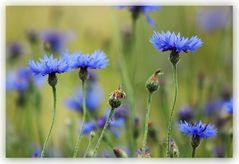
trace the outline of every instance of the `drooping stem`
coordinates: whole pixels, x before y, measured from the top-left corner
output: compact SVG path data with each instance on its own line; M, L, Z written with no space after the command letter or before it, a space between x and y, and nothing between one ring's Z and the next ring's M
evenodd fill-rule
M54 86L52 86L53 97L54 101L53 108L53 112L52 121L49 132L48 133L46 140L45 140L41 154L41 157L44 157L47 144L48 144L48 141L52 131L55 120L56 110L56 87Z
M93 151L93 155L91 156L95 157L100 145L102 139L104 135L104 133L108 126L109 122L111 119L112 115L114 111L114 109L111 109L107 119L104 126L100 136L95 147Z
M192 152L192 158L195 158L195 155L196 147L193 147Z
M148 128L149 116L150 110L150 106L152 95L152 93L149 93L147 101L147 112L145 118L145 126L143 138L143 145L142 143L143 154L146 152L144 151L146 146L147 140Z
M75 157L73 158L77 157L78 151L79 153L79 148L82 136L82 133L85 121L86 115L86 87L85 80L82 80L82 96L83 110L83 114L82 123L81 125L79 134L76 145L75 146L73 157Z
M93 136L92 138L90 135L89 140L87 147L83 156L84 159L88 153L90 147L92 142Z
M175 107L177 98L178 90L177 74L177 69L176 64L173 64L173 74L174 78L175 92L173 103L170 114L168 123L168 127L167 140L167 150L166 154L168 158L169 156L169 148L170 147L169 143L170 145L169 141L171 133L172 125L172 120Z

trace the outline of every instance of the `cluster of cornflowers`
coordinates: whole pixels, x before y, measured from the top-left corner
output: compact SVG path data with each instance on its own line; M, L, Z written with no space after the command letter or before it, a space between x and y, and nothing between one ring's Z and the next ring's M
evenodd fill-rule
M53 115L51 125L47 136L42 149L41 156L42 157L46 156L45 155L46 147L48 143L49 138L51 134L55 120L56 112L56 87L58 79L57 78L57 74L60 74L77 69L79 69L79 75L78 73L79 78L82 82L82 92L83 106L82 104L83 111L83 115L82 122L79 135L78 138L74 151L73 157L76 157L78 154L80 143L82 137L82 133L85 121L86 115L86 82L88 78L88 69L100 69L105 68L108 64L108 60L103 52L99 50L96 50L93 54L89 55L90 54L84 54L80 52L76 52L72 54L67 53L63 53L62 57L58 58L59 59L53 58L53 55L49 56L45 55L42 59L39 60L39 62L35 62L31 60L29 62L29 67L32 72L36 75L40 75L44 76L48 75L48 83L52 88L54 102L53 105Z

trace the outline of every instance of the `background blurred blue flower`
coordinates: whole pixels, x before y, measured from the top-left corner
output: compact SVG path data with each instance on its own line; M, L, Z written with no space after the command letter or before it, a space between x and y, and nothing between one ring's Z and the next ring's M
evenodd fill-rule
M111 131L114 136L119 137L121 133L121 127L124 125L125 121L123 118L112 118L109 123L107 128ZM107 109L105 114L106 115L97 119L97 123L100 128L103 128L109 114L110 113L110 109Z
M227 113L232 114L233 114L233 104L232 100L228 100L228 101L223 102L222 107Z
M6 88L7 90L11 90L24 91L28 89L30 85L30 82L32 82L34 86L40 87L38 86L40 86L45 82L45 78L41 76L34 76L30 70L30 69L22 67L21 67L17 70L11 71L7 74L6 81Z
M133 19L137 19L140 13L144 14L145 17L150 26L154 26L155 24L154 22L149 15L150 12L156 11L160 10L160 6L118 6L118 8L129 8L129 9L132 13Z
M100 69L105 68L108 64L109 61L106 56L105 53L99 50L95 50L91 55L87 54L84 55L84 54L80 52L76 52L71 55L67 52L63 53L63 58L67 61L68 61L69 66L73 69L84 68L96 69Z
M40 75L44 76L51 73L63 73L67 71L68 71L69 67L67 63L68 62L61 58L59 59L54 59L52 54L49 58L47 55L44 55L44 58L39 61L40 62L35 62L32 60L31 59L28 63L29 67L34 74L36 75Z
M62 51L63 50L64 50L65 45L69 40L73 38L72 36L74 36L69 32L62 32L52 29L50 30L46 30L41 33L40 36L43 41L44 44L48 44L50 49L51 49L52 52L56 52L58 53Z
M184 105L186 106L182 106L179 111L178 114L178 118L180 122L180 120L184 121L191 122L194 116L194 114L192 108L188 105Z
M10 43L8 47L8 53L10 58L14 59L20 57L23 53L23 47L21 43L16 41L15 41L11 43Z
M193 52L200 47L201 47L202 43L201 38L200 40L197 36L193 36L190 38L181 37L179 32L177 35L174 32L172 33L168 31L167 33L161 32L162 33L156 32L154 32L154 33L150 39L150 43L152 43L155 48L159 51L169 51L169 50L178 52L178 53L182 51L187 52Z
M189 123L185 121L181 121L179 125L179 130L182 132L186 135L191 135L195 137L196 136L200 137L201 138L205 138L214 137L217 133L217 132L212 124L208 123L210 124L204 124L200 121L196 123L192 124Z
M214 101L209 101L205 104L204 108L204 112L206 116L215 116L215 113L220 111L221 110L222 102L218 100L212 100Z
M86 108L92 112L96 110L99 107L102 100L103 94L103 92L101 88L98 84L93 84L89 86L87 86L86 91ZM82 90L80 89L79 88L76 92L74 97L70 98L68 98L65 102L68 108L78 111L82 112Z
M96 126L94 122L92 121L86 121L84 124L84 126L82 132L83 135L87 135L91 133L89 132L96 130L97 127Z
M227 26L231 20L230 19L232 16L231 7L227 6L228 7L223 6L225 7L216 7L204 9L199 10L198 14L197 15L197 23L199 28L204 31L209 32L214 30L221 29Z

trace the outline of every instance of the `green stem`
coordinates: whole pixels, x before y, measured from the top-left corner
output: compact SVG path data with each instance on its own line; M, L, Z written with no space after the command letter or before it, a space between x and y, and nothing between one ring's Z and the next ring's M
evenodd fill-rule
M79 150L79 146L81 141L82 135L82 131L84 126L86 115L86 87L85 80L82 80L82 93L83 109L83 114L82 123L79 134L76 145L75 147L73 156L74 158L77 157L78 152Z
M88 152L92 142L93 137L91 135L89 139L88 145L83 156L83 158L85 158Z
M93 151L93 157L95 157L100 145L102 139L105 131L108 126L110 120L114 111L114 109L111 109L110 114L109 114L104 126L100 136L95 147Z
M145 127L143 139L142 150L143 148L143 153L144 155L144 151L146 146L147 140L148 128L149 116L150 110L150 106L152 95L153 94L149 92L147 103L147 112L145 118Z
M193 147L192 152L192 158L195 158L195 155L196 147Z
M177 69L176 65L177 64L173 65L173 72L174 80L175 90L175 94L173 104L172 106L170 115L168 123L168 127L167 140L167 151L166 153L168 158L169 156L169 146L170 148L169 143L170 145L169 141L172 128L172 120L175 107L177 98L178 90L177 74Z
M55 120L56 112L56 90L55 86L52 86L53 97L54 101L53 110L53 114L52 121L49 132L48 133L46 140L45 140L41 154L41 157L44 157L45 153L45 150L50 136L52 131Z
M135 107L134 94L132 85L130 81L129 76L128 70L126 65L124 57L121 54L121 60L120 69L122 74L122 78L126 88L126 90L128 94L128 99L130 107L130 113L128 123L129 127L128 129L129 141L129 145L131 154L132 156L135 151L136 143L136 140L133 139L133 131L134 125L135 111Z

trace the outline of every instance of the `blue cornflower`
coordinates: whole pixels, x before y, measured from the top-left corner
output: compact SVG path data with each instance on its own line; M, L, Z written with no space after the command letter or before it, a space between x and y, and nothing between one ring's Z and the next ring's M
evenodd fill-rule
M91 133L89 132L96 130L97 129L96 124L92 121L87 121L89 122L85 122L84 125L82 132L83 135L87 135Z
M181 107L178 113L178 116L179 122L180 120L189 122L193 119L194 115L192 108L188 105L184 105L186 106Z
M94 111L99 107L102 100L103 95L103 91L102 90L98 84L93 84L88 87L87 86L86 93L86 106L90 111ZM66 100L66 104L70 109L74 109L74 110L82 112L82 90L78 89L76 93L74 97L75 98L70 98Z
M105 53L99 50L95 50L92 55L86 54L85 55L81 52L76 52L71 55L68 55L68 53L64 53L63 56L68 62L69 65L71 69L85 68L94 69L100 69L104 68L108 65L108 61L109 61L106 57Z
M25 91L28 89L29 89L30 83L33 83L34 86L39 86L43 84L45 80L45 78L41 76L33 76L33 75L30 69L22 67L21 66L18 70L12 71L7 74L6 81L6 89L9 90L16 90L20 92Z
M40 62L35 62L31 60L29 61L28 65L32 72L36 75L40 75L44 76L48 74L63 73L67 71L68 71L69 67L67 63L67 61L62 58L58 59L54 59L52 54L49 58L47 55L44 55L44 58L39 61Z
M205 124L201 122L202 121L192 124L191 124L185 121L181 121L179 125L179 130L185 134L186 135L192 135L194 137L204 138L208 138L216 136L217 132L213 125L209 123L210 124Z
M160 6L120 6L117 8L129 8L129 9L132 13L132 17L135 21L138 18L140 13L144 14L145 17L150 26L154 26L155 24L154 22L149 15L150 12L156 11L160 10Z
M199 28L204 31L209 32L219 29L223 29L224 28L228 25L232 18L232 12L231 7L227 6L229 7L220 7L206 8L199 10L198 14L197 15L197 23Z
M167 33L161 32L162 33L156 32L154 32L154 33L150 39L150 43L152 43L155 48L159 51L173 51L179 53L182 51L187 52L193 52L200 47L201 47L202 43L201 38L200 40L197 36L193 36L190 38L181 37L179 32L177 35L174 32L172 33L168 31Z

